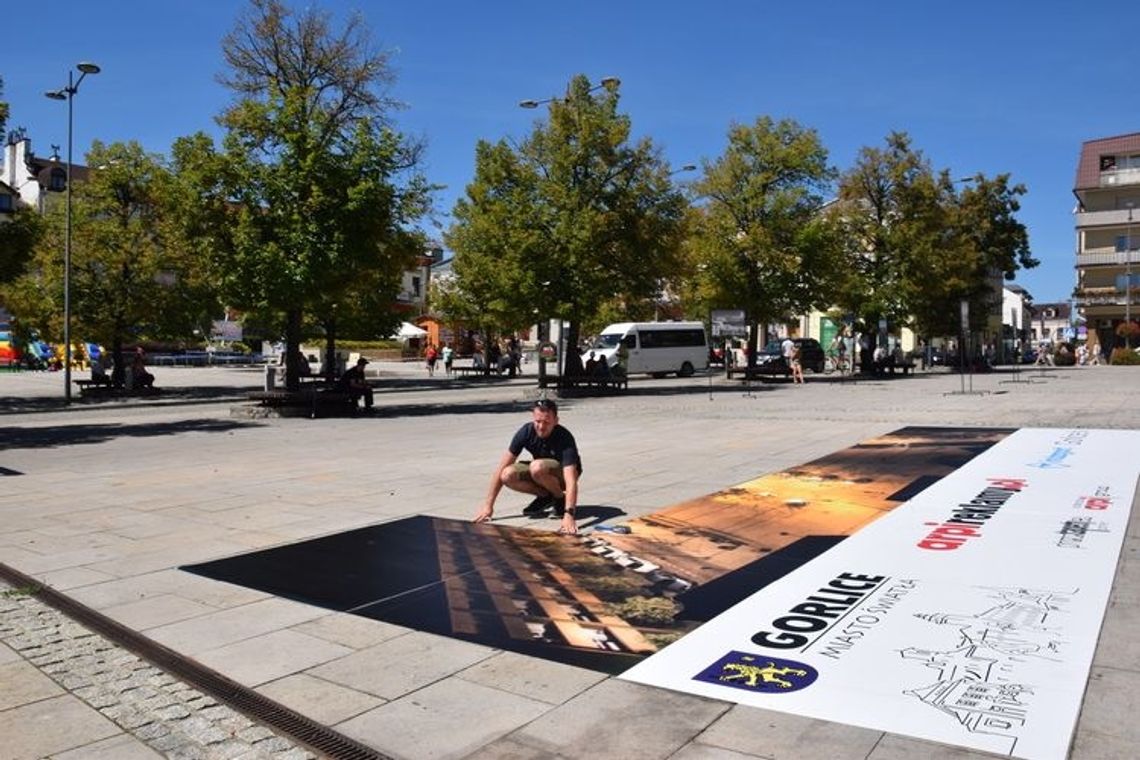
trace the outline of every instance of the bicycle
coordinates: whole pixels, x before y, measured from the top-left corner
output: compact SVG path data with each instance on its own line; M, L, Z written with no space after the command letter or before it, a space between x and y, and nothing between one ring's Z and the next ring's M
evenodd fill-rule
M850 363L846 353L840 353L830 352L825 356L824 370L825 374L831 374L837 371L841 374L848 374L850 371Z

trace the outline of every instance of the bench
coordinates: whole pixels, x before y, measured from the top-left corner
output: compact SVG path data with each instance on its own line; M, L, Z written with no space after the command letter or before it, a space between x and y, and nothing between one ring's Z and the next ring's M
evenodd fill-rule
M349 394L333 388L323 389L312 387L294 392L286 390L254 391L248 394L248 400L258 402L260 406L278 409L286 408L305 409L313 419L322 411L337 413L354 413L357 409L357 402Z
M734 365L725 372L729 380L736 376L741 376L747 381L771 379L779 378L788 379L792 377L790 370L781 365L778 370L762 365L758 365L751 367L744 365Z
M458 377L488 377L493 374L489 367L473 366L469 365L461 366L453 366L451 372Z
M560 391L574 391L584 389L604 393L623 391L628 390L628 376L587 376L547 377L540 378L539 387L545 388L553 385Z
M109 378L107 379L81 379L73 381L78 388L81 396L94 395L102 390L103 392L113 390L114 388Z
M908 375L914 370L916 366L915 362L907 360L902 362L892 361L887 361L875 366L875 374L887 374L894 375L898 370L904 376Z
M130 389L112 384L110 380L91 380L84 379L72 381L78 386L81 398L129 397L134 396L153 396L161 393L160 389L152 387Z

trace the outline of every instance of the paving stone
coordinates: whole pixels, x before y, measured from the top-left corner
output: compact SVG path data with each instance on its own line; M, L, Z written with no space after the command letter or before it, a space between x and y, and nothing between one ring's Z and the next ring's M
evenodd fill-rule
M695 740L698 744L709 745L747 754L759 754L773 758L795 758L799 760L838 760L843 759L858 760L867 756L881 738L882 732L802 717L784 713L736 705L721 716Z
M59 749L62 757L85 758L89 748L91 758L153 758L162 755L226 760L245 753L266 758L289 751L299 758L312 756L264 728L251 733L267 747L267 751L256 750L251 743L232 740L235 731L251 729L251 722L183 683L67 619L30 597L8 598L5 607L5 626L0 635L6 657L0 664L0 735L4 735L5 720L48 721L42 735L22 743L6 743L0 756L42 756ZM115 725L133 733L122 742L109 742L102 738L118 731ZM17 642L46 666L39 670L12 645ZM4 709L30 699L31 704ZM34 647L25 646L34 639L41 642ZM75 690L69 695L63 692L66 687Z
M63 695L63 690L54 681L41 673L33 666L22 661L0 665L0 711L48 698Z
M338 730L384 752L403 758L460 758L543 715L551 706L542 702L459 679L436 683L338 725ZM469 709L478 704L479 710Z

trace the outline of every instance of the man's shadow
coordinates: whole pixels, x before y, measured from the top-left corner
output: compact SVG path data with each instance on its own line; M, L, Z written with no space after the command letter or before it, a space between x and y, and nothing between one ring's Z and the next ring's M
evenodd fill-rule
M624 516L628 513L617 507L602 505L577 505L576 514L579 530L591 528L608 520Z

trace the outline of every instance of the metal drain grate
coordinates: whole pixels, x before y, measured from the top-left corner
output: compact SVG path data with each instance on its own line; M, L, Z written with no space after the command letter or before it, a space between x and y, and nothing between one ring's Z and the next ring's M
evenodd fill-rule
M0 577L14 587L24 589L31 595L106 638L254 720L260 722L324 757L340 760L392 760L386 756L251 689L126 627L119 623L0 562Z

